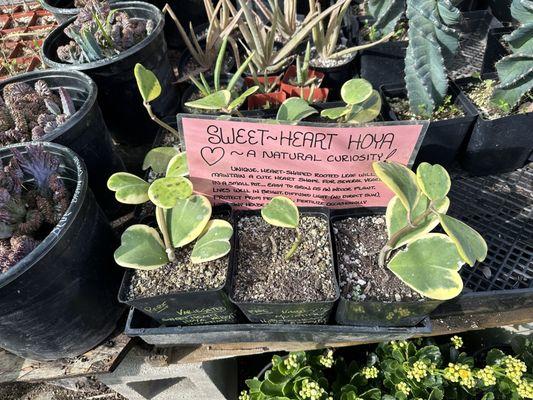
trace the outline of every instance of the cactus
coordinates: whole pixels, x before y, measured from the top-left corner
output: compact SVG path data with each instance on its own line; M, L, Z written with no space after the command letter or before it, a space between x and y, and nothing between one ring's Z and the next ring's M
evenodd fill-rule
M511 11L514 18L520 22L520 26L510 34L502 37L507 42L513 53L503 58L496 64L496 68L499 78L500 83L495 89L492 98L493 103L505 109L511 109L517 105L523 96L533 88L533 0L513 0L511 7Z
M107 187L114 192L117 200L126 204L142 204L150 200L156 207L156 219L158 230L146 225L138 224L128 227L121 237L121 246L115 251L114 258L118 265L129 268L151 270L161 267L176 260L175 251L196 240L190 258L192 263L201 263L211 261L224 256L230 252L230 241L233 231L232 226L226 221L216 219L210 220L212 211L210 201L204 195L193 195L192 183L185 177L188 173L186 154L182 152L177 152L172 148L160 148L151 149L146 156L143 164L144 168L155 167L154 172L166 175L149 183L134 175L123 172L113 174L108 180Z
M387 206L386 221L389 240L380 252L379 262L382 267L388 262L387 266L397 277L414 290L428 298L446 300L455 297L462 291L463 284L458 272L464 263L474 267L476 261L483 261L487 254L487 244L478 232L462 222L447 215L450 201L447 195L451 186L450 176L442 166L422 163L418 166L416 174L405 166L392 162L374 162L373 167L376 174L395 194ZM430 233L439 223L445 233ZM389 257L393 251L396 252L389 261Z
M70 197L68 192L59 176L59 160L40 145L28 145L26 156L16 149L12 149L13 156L7 165L0 164L0 272L4 272L18 262L36 247L42 238L43 228L51 229L57 224L69 205Z
M151 33L154 27L153 21L139 18L130 18L126 12L117 10L111 10L108 1L88 0L85 5L80 11L75 21L64 29L65 34L72 39L67 45L57 47L57 55L60 60L67 63L78 64L95 61L114 56L138 43Z
M381 37L393 32L400 18L405 10L405 0L368 0L365 4L366 13L372 17L376 21L371 25L377 34L377 37Z
M3 90L3 99L0 97L0 144L2 145L33 140L38 140L66 122L75 112L74 104L67 90L63 88L58 88L57 92L50 89L44 80L38 80L33 87L24 82L17 82L6 85Z
M459 48L459 34L452 26L458 23L461 15L458 9L452 5L449 0L407 0L407 17L409 21L409 28L408 32L409 44L407 48L405 60L405 79L411 111L418 115L426 117L430 115L436 107L442 103L447 93L448 87L446 65L453 57Z

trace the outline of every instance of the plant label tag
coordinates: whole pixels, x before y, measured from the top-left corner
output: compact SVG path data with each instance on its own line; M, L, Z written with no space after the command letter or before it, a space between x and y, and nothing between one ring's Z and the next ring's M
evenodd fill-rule
M215 204L228 203L239 209L258 209L276 195L290 197L298 206L311 207L348 208L385 206L393 195L372 171L372 162L389 160L412 166L428 125L428 121L414 121L387 123L375 123L357 126L317 123L303 123L292 125L269 120L248 119L218 116L179 114L178 125L187 154L190 177L197 193L206 195Z

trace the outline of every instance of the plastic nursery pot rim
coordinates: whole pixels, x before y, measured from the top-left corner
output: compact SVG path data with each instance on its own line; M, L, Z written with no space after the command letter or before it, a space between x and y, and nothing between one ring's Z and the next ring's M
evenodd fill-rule
M53 14L59 14L63 16L66 16L77 15L81 9L82 8L70 7L59 7L51 5L47 0L39 0L39 1L44 9L52 13ZM111 4L117 0L109 0ZM72 4L74 3L73 1Z
M75 165L75 171L67 167L71 172L75 172L76 180L76 186L69 205L59 222L37 247L6 272L0 275L0 289L8 284L30 269L30 268L41 260L63 236L73 223L82 206L84 198L83 194L87 191L88 182L86 178L87 172L84 162L71 150L64 146L48 142L33 142L30 144L42 144L45 150L53 152L55 155L59 155L61 159L70 159ZM11 157L11 148L22 150L26 148L29 144L14 144L5 146L0 149L0 159ZM63 179L65 174L61 174Z
M40 141L52 141L62 135L79 122L92 108L96 101L98 90L96 85L90 77L80 71L72 70L59 70L49 69L30 72L15 76L0 82L0 88L4 88L6 84L17 82L22 82L35 81L41 79L45 81L50 78L60 78L64 77L77 79L84 89L87 89L88 94L84 101L82 106L63 124L41 138Z
M60 69L87 70L105 66L122 60L132 55L155 39L162 31L164 27L164 20L163 15L159 9L152 4L140 1L127 1L121 2L111 3L111 10L117 9L127 11L133 9L143 9L151 12L153 18L156 25L151 33L138 43L126 50L114 56L92 62L80 64L73 64L54 61L46 56L45 49L50 47L50 51L57 51L57 45L51 47L50 43L51 39L64 34L63 30L74 22L76 16L69 19L62 24L58 26L45 38L40 52L42 61L48 66Z

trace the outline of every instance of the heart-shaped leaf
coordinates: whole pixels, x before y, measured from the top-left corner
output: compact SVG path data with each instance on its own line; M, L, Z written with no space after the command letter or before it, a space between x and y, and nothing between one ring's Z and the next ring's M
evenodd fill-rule
M210 202L205 196L199 195L192 195L186 199L178 200L175 206L167 212L167 221L168 229L173 246L177 248L182 247L190 243L201 235L211 216L212 208Z
M146 155L144 159L142 169L145 170L151 168L153 172L157 174L164 174L170 161L173 157L179 153L177 149L173 147L157 147L150 150Z
M261 213L262 218L268 223L274 226L290 228L297 228L299 224L299 213L298 209L292 200L286 197L280 196L276 196L271 199L270 202L263 206Z
M449 175L445 168L438 164L432 165L426 162L422 162L417 169L416 176L419 187L428 198L435 201L446 197L451 187L451 180Z
M420 196L420 190L418 189L416 177L415 173L406 167L396 162L374 162L372 165L375 173L388 188L396 194L404 206L407 211L408 219L412 222L412 213Z
M333 120L337 120L348 113L349 113L350 109L346 107L335 107L331 108L322 110L320 114L322 118L327 118Z
M387 207L386 216L387 229L389 238L400 230L409 225L407 217L407 213L405 208L397 196L395 196L390 201ZM411 229L404 235L400 237L393 249L398 248L430 232L439 225L439 219L435 213L432 213L418 224L416 229ZM426 211L429 204L428 197L421 196L413 211L413 221L420 216ZM450 202L447 197L437 202L435 207L439 213L446 213L449 207Z
M132 174L124 172L120 172L112 175L107 182L107 187L111 190L116 192L115 196L118 201L125 204L141 204L149 200L148 191L150 185L142 179Z
M482 262L487 254L488 248L486 243L482 236L478 232L461 221L447 215L439 214L440 223L445 231L450 237L456 245L459 253L463 261L471 266L475 266L476 260Z
M186 152L182 152L175 155L169 162L166 171L166 177L172 177L187 176L189 173L188 165L187 161Z
M138 269L149 270L158 268L168 263L168 259L165 250L164 244L159 235L157 230L148 226L139 224L128 227L121 236L121 246L114 252L114 258L117 264L123 267Z
M388 263L388 267L397 277L414 290L426 297L439 300L447 300L457 296L462 291L463 283L458 271L464 262L461 258L453 241L447 235L434 233L426 235L410 243L405 250L398 251Z
M362 103L358 105L354 105L350 108L350 112L348 113L346 118L347 122L354 123L364 123L372 121L380 114L381 110L382 103L381 98L378 92L374 90L371 96Z
M341 88L341 97L344 102L351 105L361 103L366 100L372 95L373 91L372 85L364 79L351 79L345 82Z
M157 206L166 209L174 207L179 199L185 199L191 195L193 191L193 185L187 178L181 177L166 177L154 180L148 190L148 195L151 201Z
M231 92L228 90L221 90L196 100L185 103L185 106L193 108L203 109L208 110L220 110L227 107L231 100Z
M293 97L284 101L278 110L276 118L277 121L281 121L298 122L307 117L318 112L312 107L304 100L298 97Z
M142 97L144 102L148 103L156 99L160 96L161 92L161 87L157 77L153 72L147 69L141 64L137 63L134 69L134 73L139 91Z
M230 223L224 220L215 219L208 222L202 234L194 245L191 255L191 262L196 264L199 263L208 262L222 257L229 253L230 249L231 249L230 240L233 233L233 229Z
M253 86L248 89L243 93L240 95L229 104L228 109L230 111L237 109L242 105L247 98L249 96L256 92L259 88L259 86Z

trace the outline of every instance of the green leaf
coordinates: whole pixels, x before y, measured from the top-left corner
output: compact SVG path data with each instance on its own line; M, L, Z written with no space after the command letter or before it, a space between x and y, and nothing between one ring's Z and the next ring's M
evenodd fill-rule
M132 174L124 172L120 172L112 175L107 182L107 187L111 190L116 192L115 196L118 201L125 204L141 204L149 200L148 191L150 185L142 179Z
M268 223L274 226L290 228L297 228L299 224L299 213L298 209L292 200L286 197L280 196L276 196L271 199L270 202L263 206L261 213L262 218Z
M372 165L375 173L388 188L396 194L407 211L408 220L412 221L412 213L420 196L415 173L406 167L396 162L374 162Z
M431 392L429 398L428 396L428 400L443 400L444 396L443 391L438 388L434 388Z
M187 176L189 173L187 159L186 152L182 152L175 155L169 162L166 171L166 177L172 177Z
M496 363L507 355L502 351L498 349L491 349L487 354L486 360L486 364L489 365L493 365L498 364Z
M231 92L228 90L221 90L211 94L202 98L192 101L185 103L185 106L193 108L203 109L208 110L219 110L223 109L227 107L231 100Z
M171 147L157 147L150 150L146 155L144 159L142 169L146 170L150 167L155 174L161 174L165 173L167 166L169 162L178 152L177 148Z
M359 104L371 97L373 93L372 85L364 79L351 79L346 81L341 88L341 97L344 102L351 105Z
M346 107L332 107L334 108L325 109L321 111L321 117L330 119L335 120L337 120L346 114L350 112L350 109Z
M487 392L489 393L485 393L481 399L482 400L494 400L495 398L494 393L492 392Z
M372 121L380 114L381 110L382 103L380 95L377 91L373 90L371 96L361 104L352 106L349 110L350 110L346 117L346 122L357 123L364 123Z
M488 249L485 241L479 233L461 221L447 215L439 214L440 223L445 231L454 242L463 261L471 266L475 266L476 260L480 262L484 260L487 254Z
M457 296L462 291L463 283L458 271L463 263L461 258L453 241L447 235L434 233L426 235L410 243L405 250L398 251L388 263L388 267L397 277L414 290L428 298L440 300L447 300Z
M185 246L193 241L202 234L211 216L212 210L211 204L205 196L199 195L192 195L186 199L178 200L175 206L167 212L167 221L168 229L172 244L177 248Z
M247 98L249 96L256 92L259 88L259 86L253 86L248 89L229 104L228 109L228 110L233 111L231 110L237 109L242 105Z
M231 249L230 240L233 233L233 229L230 223L224 220L215 219L210 221L209 221L204 230L204 231L195 244L191 254L191 259L192 263L201 263L211 261L222 257L229 253L230 249Z
M168 259L165 250L164 244L159 235L157 230L148 226L139 224L128 227L121 236L121 246L114 252L114 258L117 264L123 267L146 270L152 270L160 267L168 263Z
M283 121L298 122L307 117L318 112L312 107L304 100L298 97L293 97L284 101L278 110L276 118L277 121Z
M187 178L181 177L167 177L163 178L160 178L153 181L148 190L148 195L151 201L157 206L166 209L174 207L179 199L184 199L190 196L193 191L192 183Z
M257 377L252 378L254 379L249 379L245 380L245 383L250 390L251 393L258 392L260 388L261 382Z
M445 168L438 164L432 165L426 162L423 162L418 166L416 174L417 178L418 186L427 197L432 200L439 200L446 197L451 187L451 180L449 175Z
M386 213L386 221L388 234L389 238L401 229L409 225L406 209L396 195L389 202ZM435 213L431 213L413 229L399 239L393 249L399 248L430 232L439 225L439 219ZM414 220L423 214L427 209L429 202L428 197L421 196L413 211L412 218ZM439 213L446 214L450 203L449 198L438 201L435 207Z
M148 103L156 99L160 96L161 92L161 87L157 77L153 72L147 69L141 64L137 63L134 69L134 73L139 91L142 97L144 102Z

